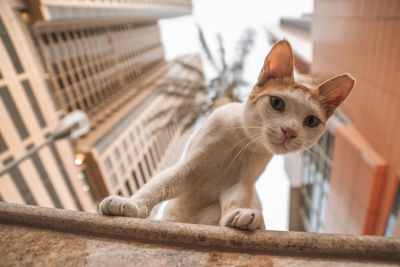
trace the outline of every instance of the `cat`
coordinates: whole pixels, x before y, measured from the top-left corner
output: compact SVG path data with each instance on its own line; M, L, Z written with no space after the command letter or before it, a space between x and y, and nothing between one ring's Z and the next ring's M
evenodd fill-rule
M265 60L257 81L246 103L231 103L218 108L212 113L189 144L185 158L179 163L162 171L154 177L131 197L109 196L100 203L99 209L102 214L143 218L148 217L153 207L162 201L171 199L164 212L164 220L171 221L225 226L248 230L265 229L259 198L255 190L254 184L274 154L283 154L308 148L318 140L323 133L327 120L349 94L356 82L348 73L331 79L316 88L309 88L296 82L294 78L294 62L292 48L288 41L282 40L274 45Z

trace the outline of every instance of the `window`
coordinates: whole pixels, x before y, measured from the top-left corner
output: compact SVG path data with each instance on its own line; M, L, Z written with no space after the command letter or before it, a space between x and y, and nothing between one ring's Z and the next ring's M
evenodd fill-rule
M133 193L131 187L129 183L129 181L125 181L125 187L130 197Z
M159 151L157 145L157 143L155 142L153 144L154 150L156 157L158 163L160 160Z
M0 19L0 36L5 47L10 57L16 71L19 74L23 72L24 72L23 68L17 54L14 46L5 27L1 18Z
M126 139L124 139L123 142L122 141L124 151L127 152L128 150L128 145Z
M82 211L83 209L79 199L71 183L70 178L61 159L60 155L54 143L53 142L49 144L49 147L55 160L56 160L58 168L60 169L63 179L67 186L70 193L71 194L76 205L79 210Z
M331 164L331 160L333 152L333 140L334 136L332 132L327 131L312 148L304 152L304 161L302 173L302 181L304 189L302 192L302 203L306 218L302 218L306 223L303 224L307 227L307 231L314 232L319 232L323 231L325 220L327 201L329 191L329 187Z
M148 173L151 177L152 173L151 168L150 168L148 160L146 155L144 155L144 158L147 170L148 170Z
M137 177L136 172L134 171L132 171L132 177L136 187L136 189L137 191L140 187Z
M142 149L144 148L144 143L140 137L139 142Z
M149 150L150 156L153 166L154 170L155 169L157 168L155 160L153 154L152 148L150 146Z
M31 156L31 160L32 160L35 167L38 172L41 179L46 188L46 189L50 196L53 202L57 208L63 208L61 203L55 190L50 180L49 176L44 167L37 153L35 153ZM32 146L28 146L28 150L32 148L33 148L33 144Z
M121 155L117 147L116 149L115 147L114 152L114 156L117 161L120 159Z
M92 189L92 187L88 179L87 178L86 172L85 171L81 171L78 175L79 178L83 180L84 180L85 184L84 187L84 191L89 192L92 200L93 202L94 200L95 202L96 198Z
M8 113L12 120L16 128L21 139L26 139L29 135L29 134L26 128L18 110L13 100L7 87L6 86L2 86L1 88L0 86L0 96L2 99L3 103L6 108Z
M133 161L130 155L128 153L126 159L127 157L127 165L130 166L132 165Z
M399 182L397 191L393 204L391 212L389 216L385 232L385 236L393 236L395 231L396 225L399 219L400 201L400 182Z
M112 173L109 179L112 186L113 187L115 187L118 183L116 176L114 173Z
M1 153L7 150L8 148L8 147L4 140L2 135L1 134L0 132L0 153Z
M111 161L109 157L107 157L103 162L103 163L105 167L106 172L108 172L112 169L112 165Z
M36 99L34 95L31 87L28 81L27 80L23 80L25 81L22 81L22 86L23 84L24 89L29 101L32 108L40 126L42 128L46 127L46 123L43 116Z
M33 205L37 205L36 201L33 196L29 188L25 182L24 178L18 167L19 166L16 166L12 168L8 172L11 177L16 185L18 190L20 193L26 204ZM9 157L3 161L3 164L6 165L14 161L14 157Z
M145 184L147 180L145 175L144 172L141 162L139 162L139 168L142 178L143 183Z
M125 172L125 168L122 162L121 162L119 166L120 174L122 176L124 176Z

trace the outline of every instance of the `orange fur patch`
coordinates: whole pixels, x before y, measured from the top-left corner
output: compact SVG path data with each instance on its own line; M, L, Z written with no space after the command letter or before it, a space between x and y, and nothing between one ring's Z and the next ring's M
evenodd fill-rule
M250 102L254 102L258 99L266 95L273 94L275 91L288 89L291 90L301 90L310 93L312 98L318 101L320 96L318 89L310 88L302 84L298 83L291 77L285 78L280 78L268 81L267 83L262 86L255 85L249 97Z

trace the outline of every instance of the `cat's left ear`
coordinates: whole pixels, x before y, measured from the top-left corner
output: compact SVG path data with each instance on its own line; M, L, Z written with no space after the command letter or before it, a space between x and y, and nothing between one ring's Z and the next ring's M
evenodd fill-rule
M319 95L319 100L326 112L326 118L328 118L333 114L336 109L345 99L350 93L355 84L355 80L348 74L344 74L331 79L325 82L318 87Z
M293 52L290 43L286 40L281 40L274 45L269 53L265 59L263 67L259 75L257 85L260 86L264 85L267 81L271 79L289 77L293 78L294 66Z

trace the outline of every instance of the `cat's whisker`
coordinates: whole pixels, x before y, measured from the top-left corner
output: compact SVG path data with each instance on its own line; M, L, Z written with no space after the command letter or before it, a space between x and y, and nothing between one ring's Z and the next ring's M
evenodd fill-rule
M226 154L223 161L221 163L220 167L222 168L224 165L226 161L226 160L233 150L238 144L243 142L258 136L259 135L261 134L256 134L250 137L246 138L245 138L238 142L233 146L232 147ZM223 173L225 174L228 169L225 169L227 170ZM248 141L250 142L253 140Z
M229 155L233 150L233 149L241 143L248 140L249 139L251 139L258 136L259 135L263 134L261 133L256 133L258 134L253 134L255 135L245 137L238 142L232 146L232 147L226 154L223 161L222 160L221 167L222 167L225 161Z
M249 118L248 120L249 122L253 122L257 124L261 124L262 126L263 122L260 118Z
M256 141L262 140L261 139L261 137L257 138L256 138L252 140L242 148L232 160L228 167L227 166L227 171L233 163L234 161L244 149L245 149L252 143Z
M243 126L239 126L237 127L233 127L227 128L223 130L220 131L229 131L233 129L259 129L263 130L265 128L261 127L257 127L255 126L253 127Z

